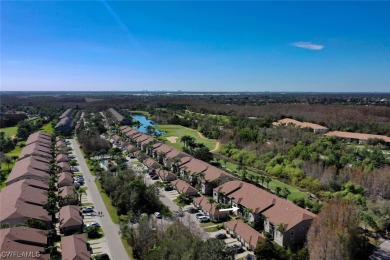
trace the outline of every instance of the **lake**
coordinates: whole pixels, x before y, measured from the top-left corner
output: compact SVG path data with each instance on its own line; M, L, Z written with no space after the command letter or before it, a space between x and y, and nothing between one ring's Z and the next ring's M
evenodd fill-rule
M140 126L139 127L135 126L132 126L141 132L146 133L147 133L147 127L150 126L158 125L156 124L155 123L148 119L143 115L136 114L132 114L133 119L138 121L140 124ZM162 132L156 129L154 129L155 133L159 135L165 134L165 132Z

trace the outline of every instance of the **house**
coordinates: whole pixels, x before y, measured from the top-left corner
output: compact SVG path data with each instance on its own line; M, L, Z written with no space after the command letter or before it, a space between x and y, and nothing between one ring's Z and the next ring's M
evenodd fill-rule
M70 117L72 115L73 109L69 108L71 109L68 109L60 115L59 119L64 119L62 118Z
M72 119L71 117L63 117L65 118L61 118L54 128L55 131L65 135L69 135L72 131L73 130Z
M59 153L56 157L56 161L57 163L64 162L69 162L69 158L67 154L63 153Z
M216 167L209 165L209 167L201 174L204 175L200 177L201 186L201 190L203 194L210 195L214 194L213 193L213 189L229 179L234 178L229 174L221 170Z
M142 148L141 144L146 142L146 143L150 142L154 140L155 139L145 134L141 134L137 136L136 135L133 139L133 143L134 142L137 148L142 150Z
M297 127L310 129L313 130L314 133L325 133L330 130L328 128L317 124L306 122L302 122L292 119L288 118L284 118L276 122L271 123L275 126L286 125L293 125Z
M154 160L150 158L148 158L144 160L143 163L143 164L149 168L156 169L160 168L162 166Z
M127 140L132 141L133 139L132 140L133 136L134 136L142 134L142 133L135 129L131 129L130 131L126 132L126 134L125 134L127 138Z
M126 147L126 149L128 152L130 157L134 157L136 152L140 151L134 146L130 144L129 143Z
M188 154L174 148L173 147L170 151L164 154L163 163L165 167L172 168L172 171L174 172L177 170L175 169L178 165L177 164L179 163L181 158L186 157L188 157Z
M68 205L62 207L59 212L59 216L60 232L63 234L67 234L77 232L81 232L83 227L83 220L81 212L79 207L77 206L72 205Z
M357 142L360 144L365 144L371 139L378 139L383 141L386 145L390 146L390 137L382 135L365 134L361 133L356 133L337 131L333 131L325 134L325 136L331 137L335 137L344 139L349 142Z
M274 239L280 245L285 246L302 243L304 240L308 229L312 221L317 216L303 208L298 207L294 203L278 197L266 191L251 184L240 181L230 181L219 186L213 190L213 197L217 202L231 205L240 209L236 213L242 215L250 222L257 220L263 220L265 229Z
M115 134L115 135L112 136L110 140L110 142L116 145L117 145L121 144L119 142L121 139L121 137Z
M51 140L51 135L46 133L41 132L38 132L31 134L26 141L25 145L29 145L36 142L43 144L45 146L51 146L52 141Z
M87 241L87 238L86 234L77 234L79 235L75 235L65 236L61 237L61 246L62 260L90 260L91 258L91 250L90 246Z
M197 189L196 189L184 181L182 180L176 180L171 182L172 186L174 186L179 193L183 193L190 196L196 196L198 193Z
M265 241L265 237L260 233L242 221L243 220L237 219L239 220L234 220L227 222L224 223L224 227L228 233L234 237L235 237L240 241L243 246L252 251L256 248L258 243L264 241Z
M72 186L73 186L74 180L72 174L69 172L61 172L61 173L56 176L58 176L57 187Z
M151 146L152 153L152 157L160 163L163 164L165 155L171 151L173 150L173 148L165 144L161 143L156 143Z
M262 213L265 218L264 225L264 230L269 233L273 237L275 242L283 246L303 243L306 239L306 235L309 228L312 222L316 215L304 209L299 207L293 203L284 199L279 198L273 207L268 209Z
M0 214L0 225L6 224L10 227L20 224L25 224L28 219L34 219L43 223L46 229L50 229L52 219L44 207L47 202L47 196L43 185L36 181L27 180L15 183L4 188L0 194L0 203L1 207Z
M60 139L56 141L56 145L55 145L58 151L59 150L66 148L67 146L64 140L62 139Z
M131 124L131 120L128 119L123 117L121 114L114 109L113 108L109 108L108 111L111 115L115 122L122 125L129 125Z
M171 172L163 169L161 168L157 170L157 174L158 174L162 181L172 181L177 179L177 176Z
M156 140L154 138L150 137L144 140L139 143L140 149L144 152L148 153L148 149L150 145L151 146Z
M195 198L193 200L194 207L195 206L201 210L213 220L219 221L228 219L229 212L227 211L221 211L217 208L217 204L215 203L210 203L209 198L202 196Z
M20 159L29 156L34 155L44 157L51 159L52 157L51 148L46 146L44 146L37 142L35 142L24 147L21 152L19 156Z
M24 179L32 179L40 181L47 183L50 178L49 171L50 165L47 161L51 161L45 158L37 156L28 156L30 157L25 157L17 161L7 179L6 186Z
M120 134L123 136L125 136L126 133L132 130L132 128L128 126L122 126L118 129L120 130Z
M58 190L58 195L60 199L60 206L69 205L76 205L78 202L78 197L76 192L73 186L64 186Z
M48 245L48 241L47 232L43 230L22 226L16 227L0 229L0 252L2 253L2 257L7 258L16 258L23 259L19 256L24 256L23 260L24 259L50 260L48 259L50 258L49 254L45 254L45 249ZM6 256L7 253L12 255Z
M61 169L62 171L69 172L71 171L71 167L69 163L67 162L59 162L58 165Z

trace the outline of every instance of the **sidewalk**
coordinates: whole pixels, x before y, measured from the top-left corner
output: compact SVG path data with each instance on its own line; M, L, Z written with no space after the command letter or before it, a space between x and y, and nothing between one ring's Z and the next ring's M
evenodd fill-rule
M103 217L100 218L101 225L106 238L111 255L113 259L129 259L129 258L120 238L119 231L119 225L113 223L103 201L95 183L95 176L92 176L88 168L85 160L77 143L74 139L67 139L71 142L71 146L77 158L79 165L79 169L82 173L84 177L85 181L85 185L87 186L93 201L95 210L103 212Z

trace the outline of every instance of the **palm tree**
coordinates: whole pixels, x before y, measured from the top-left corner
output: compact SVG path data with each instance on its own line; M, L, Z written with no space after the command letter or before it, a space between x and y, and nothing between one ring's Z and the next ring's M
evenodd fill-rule
M214 198L213 197L209 197L211 198L208 198L209 203L212 204L216 202Z
M282 234L282 236L285 230L284 224L283 223L279 223L281 224L278 224L276 230Z

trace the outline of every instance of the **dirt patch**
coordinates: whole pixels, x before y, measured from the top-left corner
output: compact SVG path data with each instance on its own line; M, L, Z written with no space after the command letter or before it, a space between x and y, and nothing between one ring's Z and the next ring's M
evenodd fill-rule
M165 138L170 142L172 143L176 143L178 138L179 137L173 136Z

